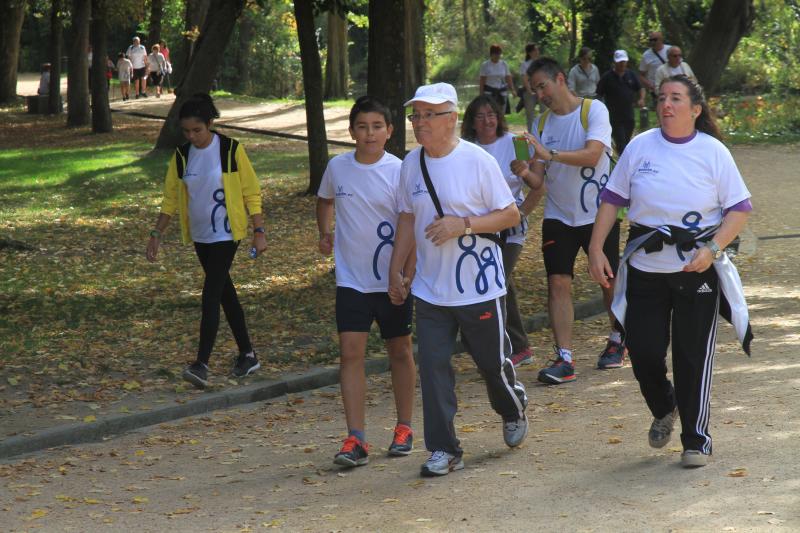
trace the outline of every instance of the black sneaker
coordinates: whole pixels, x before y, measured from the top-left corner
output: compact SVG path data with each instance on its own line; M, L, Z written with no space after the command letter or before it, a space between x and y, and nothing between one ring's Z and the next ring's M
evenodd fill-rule
M621 368L624 363L625 348L622 343L618 343L609 339L606 347L599 357L597 364L597 368L602 370L609 369Z
M341 449L336 455L334 459L334 463L342 466L351 467L366 465L369 461L368 456L368 445L362 442L356 437L351 435L345 440Z
M193 384L196 388L203 389L208 386L208 366L201 362L197 361L187 366L182 375L183 379Z
M413 446L413 431L409 426L402 424L397 424L394 430L394 434L393 439L388 449L388 455L393 456L406 456L411 453Z
M538 380L543 383L556 385L569 382L575 381L576 377L574 370L574 364L565 360L561 357L559 347L554 347L556 354L556 358L550 361L551 365L540 370L538 374Z
M237 358L231 372L234 377L239 378L246 377L260 368L260 365L255 355L253 353L249 354L240 354Z

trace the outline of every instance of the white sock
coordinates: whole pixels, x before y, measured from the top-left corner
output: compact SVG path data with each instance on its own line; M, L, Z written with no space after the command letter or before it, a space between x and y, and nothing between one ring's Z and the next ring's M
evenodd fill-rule
M621 332L614 330L612 330L608 337L610 341L614 342L618 344L621 344L622 340L622 336Z
M255 355L253 351L250 352L244 355L247 357L250 357L255 358Z
M565 361L569 363L572 363L572 351L568 349L563 348L559 348L559 354L561 358Z

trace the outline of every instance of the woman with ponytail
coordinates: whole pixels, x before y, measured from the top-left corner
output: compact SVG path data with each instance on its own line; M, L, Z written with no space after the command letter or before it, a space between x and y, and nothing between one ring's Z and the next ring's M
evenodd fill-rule
M221 304L240 352L231 371L234 377L245 377L260 367L251 344L243 311L229 273L239 242L248 235L248 214L253 228L251 255L261 254L266 248L262 215L260 185L243 146L237 141L211 130L213 121L219 114L209 94L196 94L182 105L179 112L180 126L188 142L177 148L169 163L161 209L155 228L151 232L146 252L147 260L155 262L163 233L174 214L179 216L183 242L192 242L205 274L202 295L202 311L199 346L196 360L187 366L182 377L200 389L208 385L208 365L219 325Z

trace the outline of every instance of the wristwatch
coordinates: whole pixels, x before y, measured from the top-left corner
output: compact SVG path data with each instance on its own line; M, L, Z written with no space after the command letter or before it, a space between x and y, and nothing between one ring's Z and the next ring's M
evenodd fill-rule
M259 233L264 234L265 232L265 231L264 227L255 227L253 231L255 235L255 233Z
M705 246L712 252L713 261L715 261L721 258L723 252L714 240L708 240Z
M557 150L553 149L552 148L549 152L551 157L551 160L549 161L554 161L556 157L557 155L558 157L559 153Z
M463 218L465 225L465 230L464 234L467 235L472 235L472 230L470 222L469 217L463 217Z

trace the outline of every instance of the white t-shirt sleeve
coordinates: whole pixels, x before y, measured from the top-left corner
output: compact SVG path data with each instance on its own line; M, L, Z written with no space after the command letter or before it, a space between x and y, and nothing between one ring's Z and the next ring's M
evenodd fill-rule
M630 201L631 177L631 155L634 150L630 150L626 149L620 157L618 162L612 171L605 188L623 198Z
M412 150L405 158L402 163L400 170L400 175L399 186L396 194L397 198L398 213L413 213L413 210L409 193L409 170L412 166L411 158L419 157L418 151Z
M611 135L612 129L610 123L609 115L607 107L601 102L597 100L592 100L588 116L588 130L586 140L596 140L601 142L609 149L611 149Z
M511 75L511 71L509 66L508 65L505 61L501 61L502 64L505 72L504 73L503 75L505 76L509 76Z
M490 75L488 71L489 69L488 61L484 61L481 65L479 71L479 75L482 76L486 76Z
M482 174L485 178L481 180L481 194L486 206L492 211L504 209L510 205L515 204L515 200L507 183L497 162L493 157L490 156L481 163L483 169Z
M331 160L328 164L322 178L320 186L316 196L326 199L333 199L335 196L333 178L332 164L333 160Z
M717 152L717 164L718 172L716 177L718 181L717 186L718 196L720 205L724 210L752 196L746 186L742 177L728 149L720 144L720 148Z
M567 82L570 90L570 91L575 92L576 88L576 71L575 67L573 67L569 70Z

